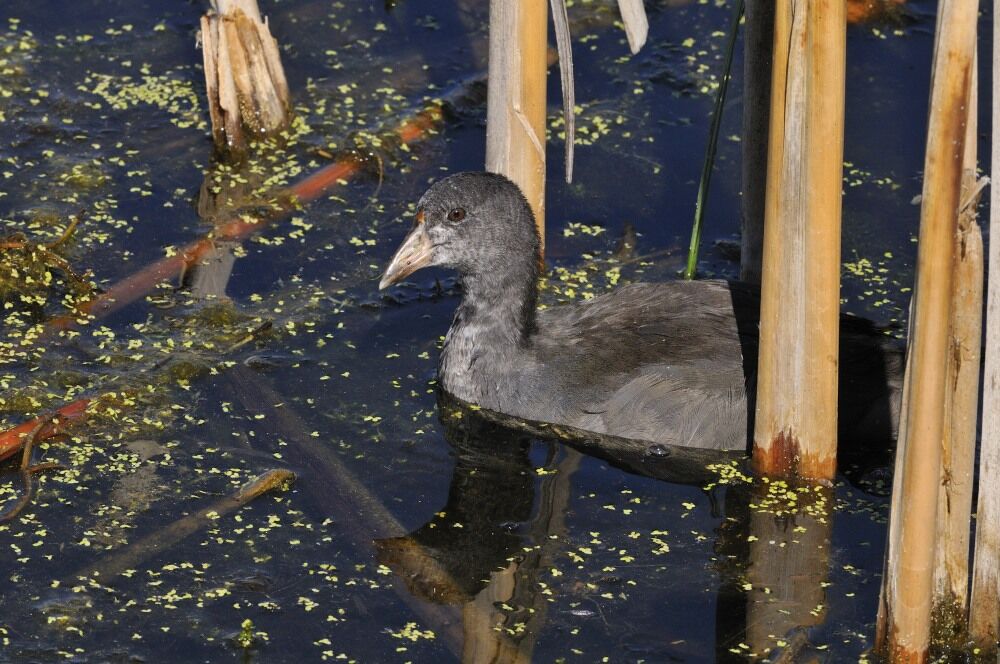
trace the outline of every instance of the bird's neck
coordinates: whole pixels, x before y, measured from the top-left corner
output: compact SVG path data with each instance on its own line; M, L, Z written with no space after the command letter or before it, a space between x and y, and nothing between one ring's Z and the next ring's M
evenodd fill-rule
M535 331L537 298L538 294L537 269L529 268L515 270L506 265L506 269L463 275L464 296L453 326L463 333L475 333L478 342L499 349L526 345Z
M509 269L463 275L464 296L446 338L441 358L439 377L444 388L455 396L486 407L498 407L508 395L499 394L505 381L498 379L501 374L515 369L517 356L530 344L535 330L535 309L537 298L537 268L513 270Z

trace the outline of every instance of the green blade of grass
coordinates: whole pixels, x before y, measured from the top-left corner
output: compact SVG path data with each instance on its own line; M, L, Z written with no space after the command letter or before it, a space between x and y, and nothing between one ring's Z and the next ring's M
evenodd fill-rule
M731 73L735 45L744 8L744 0L734 0L732 15L726 50L724 69L716 97L711 123L708 142L697 194L694 219L686 267L683 273L683 279L690 280L695 277L705 206L714 164L723 108Z

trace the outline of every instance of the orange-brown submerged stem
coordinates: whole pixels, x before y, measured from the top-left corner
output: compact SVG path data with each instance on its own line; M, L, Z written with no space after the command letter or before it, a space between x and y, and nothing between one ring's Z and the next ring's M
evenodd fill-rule
M71 427L84 419L91 399L83 398L62 407L53 413L37 417L21 424L0 434L0 460L7 459L18 451L29 440L39 442L68 431Z

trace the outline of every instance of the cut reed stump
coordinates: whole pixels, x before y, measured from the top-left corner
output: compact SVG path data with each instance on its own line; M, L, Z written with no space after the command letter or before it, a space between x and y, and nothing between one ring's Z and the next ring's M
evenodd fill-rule
M992 81L992 136L991 169L994 184L991 188L989 266L987 297L985 357L976 531L969 623L970 636L977 645L986 651L995 651L1000 637L1000 193L995 180L1000 177L1000 95L995 91L1000 91L1000 40L994 39ZM994 11L993 20L994 35L1000 34L1000 12Z
M931 93L914 306L912 310L902 434L896 454L902 455L901 476L896 483L899 494L894 496L882 606L879 612L878 644L893 662L926 662L929 648L938 496L941 468L941 443L945 430L944 407L949 341L955 238L958 228L960 190L978 3L974 0L949 0L938 5L938 25Z
M755 470L765 474L823 480L832 480L836 469L841 203L846 41L845 4L834 0L780 0L776 2L764 238L759 367L753 453Z
M539 234L544 244L545 138L547 48L547 0L490 0L490 19L486 152L486 170L507 176L521 188L535 216Z
M238 156L246 151L248 142L274 136L287 126L290 115L289 91L276 42L259 11L256 0L212 0L213 10L201 18L201 38L209 109L216 148L223 155Z
M947 365L941 475L937 514L937 535L938 549L935 560L933 611L935 634L960 637L965 633L969 572L969 551L977 425L981 347L983 290L983 239L975 216L980 191L976 175L977 87L974 77L970 85L959 216L954 249L954 268L951 300L952 304Z

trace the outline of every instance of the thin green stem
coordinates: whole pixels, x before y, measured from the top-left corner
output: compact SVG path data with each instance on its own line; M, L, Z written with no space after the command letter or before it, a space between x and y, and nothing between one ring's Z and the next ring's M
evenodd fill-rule
M732 63L739 26L744 10L744 0L734 0L731 22L726 51L724 68L714 106L707 148L699 183L692 231L686 268L683 273L684 280L692 280L695 276L705 206L715 159L724 103L731 74Z

